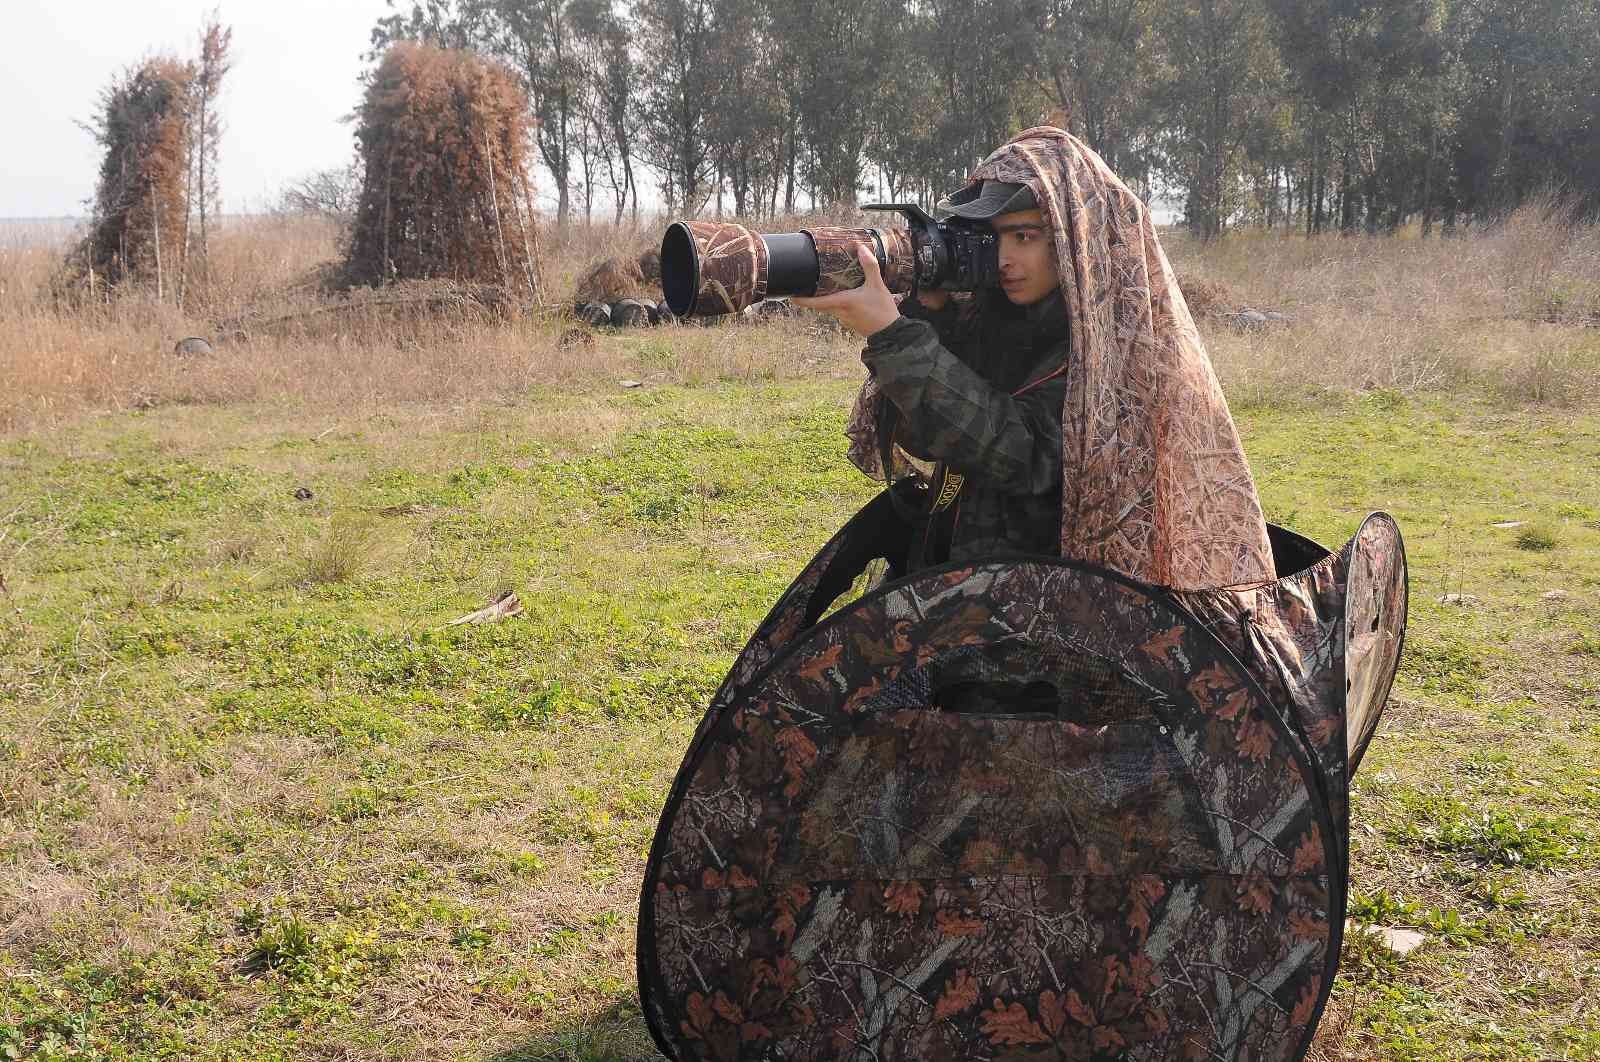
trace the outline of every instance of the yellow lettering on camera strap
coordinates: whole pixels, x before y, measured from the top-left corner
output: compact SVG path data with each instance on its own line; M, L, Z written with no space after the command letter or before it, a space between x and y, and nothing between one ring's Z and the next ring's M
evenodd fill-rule
M941 489L930 511L934 513L940 512L952 504L960 492L964 483L964 476L947 469L944 473Z

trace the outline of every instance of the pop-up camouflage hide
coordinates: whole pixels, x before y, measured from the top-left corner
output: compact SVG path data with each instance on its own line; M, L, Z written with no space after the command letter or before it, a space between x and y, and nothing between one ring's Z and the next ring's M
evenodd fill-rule
M646 870L639 921L638 970L644 1013L660 1049L673 1059L920 1062L1043 1059L1299 1059L1307 1051L1337 970L1346 900L1349 780L1375 728L1396 669L1406 614L1406 563L1396 523L1377 513L1336 553L1276 526L1269 532L1278 581L1250 590L1165 591L1093 566L1047 558L947 565L896 579L910 536L886 493L864 508L809 564L746 645L698 728L665 807ZM856 600L829 611L871 564L887 563L888 579Z

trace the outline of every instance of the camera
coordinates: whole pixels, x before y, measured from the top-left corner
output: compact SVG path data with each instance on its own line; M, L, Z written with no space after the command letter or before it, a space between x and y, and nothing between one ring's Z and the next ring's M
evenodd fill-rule
M913 294L922 290L971 291L999 287L998 240L989 223L956 218L940 221L913 204L870 204L861 209L898 212L906 219L906 227L880 228L817 227L792 233L762 234L732 223L677 221L667 227L661 246L662 287L668 307L676 317L729 315L770 297L824 295L856 287L865 282L856 249L865 245L874 255L890 292Z

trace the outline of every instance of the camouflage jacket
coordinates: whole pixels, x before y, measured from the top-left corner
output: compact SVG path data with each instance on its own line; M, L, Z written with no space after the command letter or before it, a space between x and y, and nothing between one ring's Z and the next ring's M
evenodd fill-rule
M912 297L905 300L900 319L870 336L861 358L896 411L894 442L913 456L937 463L930 478L930 517L919 547L913 546L912 567L986 556L1059 553L1062 464L1061 418L1070 345L1065 305L1059 291L1032 307L1015 307L999 293L931 312Z

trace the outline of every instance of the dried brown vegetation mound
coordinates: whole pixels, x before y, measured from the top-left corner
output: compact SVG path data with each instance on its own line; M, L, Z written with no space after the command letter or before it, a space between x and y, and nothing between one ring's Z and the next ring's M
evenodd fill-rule
M97 298L103 285L113 286L129 281L147 282L162 295L170 278L182 275L188 242L189 191L186 181L191 149L190 106L195 67L171 57L154 57L125 72L102 92L92 131L103 152L90 229L69 260L66 278L71 290Z
M1177 277L1179 287L1192 316L1196 318L1209 317L1237 309L1240 303L1230 286L1222 281L1193 272L1181 272Z
M608 258L594 265L579 280L575 293L575 302L598 302L611 303L624 298L647 298L654 302L660 294L652 290L638 261L621 258Z
M471 53L400 42L389 48L369 83L359 114L357 140L365 177L344 270L352 283L369 285L400 280L442 279L496 283L534 293L538 287L537 238L528 165L530 123L527 97L511 70Z

